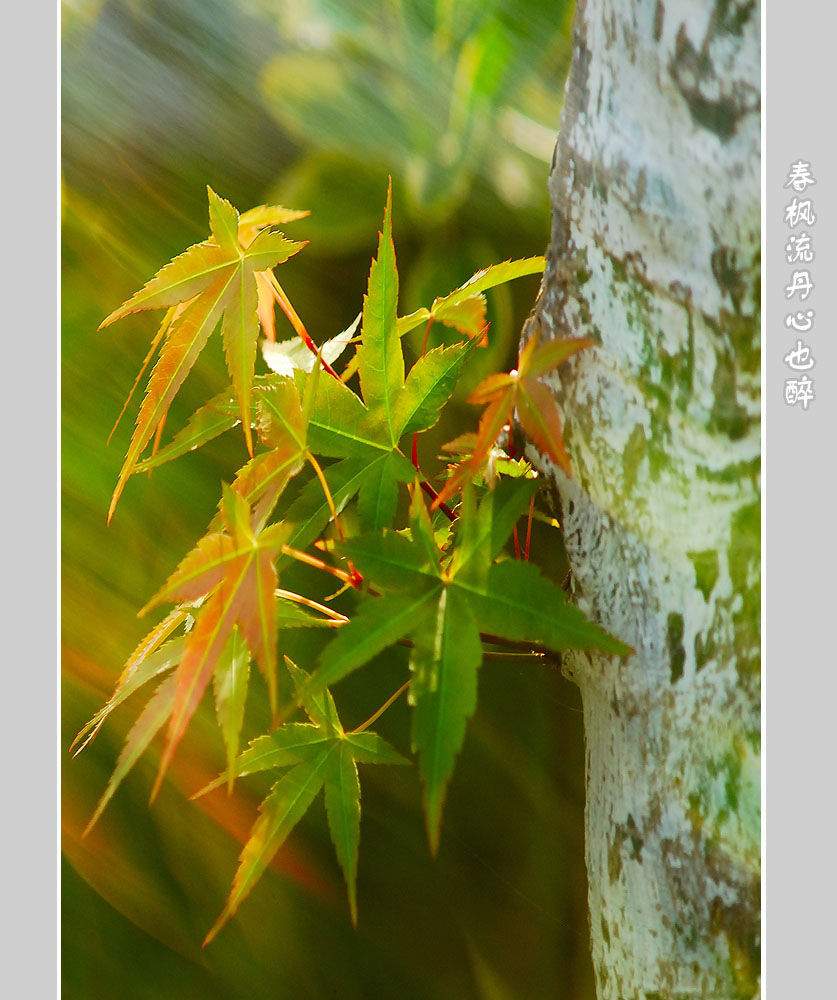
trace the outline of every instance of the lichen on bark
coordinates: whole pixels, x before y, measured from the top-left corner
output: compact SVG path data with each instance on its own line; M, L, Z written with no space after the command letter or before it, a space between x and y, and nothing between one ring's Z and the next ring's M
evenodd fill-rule
M529 446L528 452L549 477L559 498L576 599L584 609L637 650L628 662L577 654L567 666L583 695L587 749L587 857L593 958L600 1000L750 999L759 993L760 365L760 9L757 3L639 0L580 0L575 20L573 60L550 185L554 223L542 291L522 336L593 336L599 346L581 353L550 378L564 415L574 475L571 480Z

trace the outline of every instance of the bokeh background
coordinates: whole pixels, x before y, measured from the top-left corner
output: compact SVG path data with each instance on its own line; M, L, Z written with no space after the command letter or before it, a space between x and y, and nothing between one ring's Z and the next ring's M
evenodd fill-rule
M104 519L136 410L132 407L108 448L106 440L153 335L159 317L141 314L98 334L97 323L174 254L207 235L206 183L243 209L269 200L312 212L287 232L312 243L281 272L282 283L317 341L347 327L359 310L391 173L402 314L446 293L491 261L542 253L550 235L546 184L570 53L571 3L536 0L294 0L75 0L62 5L62 747L107 698L129 653L150 625L135 614L206 527L220 491L246 456L236 433L128 485L110 529ZM235 918L207 950L199 945L223 903L265 784L251 779L193 804L187 797L223 766L223 751L209 698L195 719L155 806L147 806L157 750L135 768L90 836L80 838L144 697L116 712L82 756L63 760L62 981L66 1000L165 998L419 998L500 1000L592 997L583 852L583 739L579 697L559 671L519 661L483 665L479 703L449 792L439 857L428 854L416 769L362 768L363 810L359 872L360 926L353 930L321 803L311 810ZM425 437L425 468L442 442L475 425L477 413L463 398L484 372L512 365L519 331L536 293L536 278L490 292L490 346L478 355L444 425ZM345 724L358 725L392 692L391 663L375 663L337 688ZM176 430L190 413L227 383L219 338L203 355L172 407L167 426ZM399 749L409 752L409 717L402 698L376 725ZM535 557L561 575L558 533L539 525L533 543ZM263 690L253 679L245 738L265 724ZM283 649L305 665L305 637L283 637ZM298 587L323 586L299 569Z

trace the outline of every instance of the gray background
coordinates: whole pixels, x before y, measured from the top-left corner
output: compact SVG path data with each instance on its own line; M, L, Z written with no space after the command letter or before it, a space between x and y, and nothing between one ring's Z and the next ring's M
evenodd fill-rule
M58 189L57 126L57 3L20 4L7 24L4 58L0 61L3 138L0 197L3 205L2 299L3 303L2 404L2 588L0 594L3 639L0 753L3 766L0 849L4 916L0 957L0 995L36 1000L57 995L57 904L58 842L57 809L57 526L57 193Z
M834 652L837 540L833 513L835 478L834 445L837 361L835 311L837 272L837 159L834 127L835 101L834 12L831 5L808 0L791 4L772 0L766 10L765 220L763 382L766 440L764 471L766 543L763 555L766 589L762 612L766 626L765 685L766 706L765 943L767 979L775 998L835 996L833 965L837 879L834 862L835 824L835 707L837 703L837 657ZM794 268L786 263L784 246L791 231L784 221L784 208L794 195L783 187L792 161L809 160L817 183L799 197L811 197L817 219L812 230L800 225L793 232L810 231L815 258L809 267L815 287L801 307L784 297ZM784 404L784 380L795 376L782 360L799 336L811 347L816 364L811 372L816 398L805 411ZM815 309L814 327L808 335L796 334L783 324L790 309Z

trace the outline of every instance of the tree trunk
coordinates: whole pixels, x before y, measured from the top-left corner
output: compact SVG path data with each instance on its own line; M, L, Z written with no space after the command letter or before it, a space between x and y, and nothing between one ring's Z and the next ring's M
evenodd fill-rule
M599 346L580 354L550 378L565 417L565 435L574 470L572 480L528 447L558 494L577 603L637 651L628 661L578 653L566 665L583 692L587 747L586 847L593 960L600 1000L740 999L759 995L760 726L760 8L731 0L578 0L573 59L550 184L554 221L544 284L523 336L591 335Z

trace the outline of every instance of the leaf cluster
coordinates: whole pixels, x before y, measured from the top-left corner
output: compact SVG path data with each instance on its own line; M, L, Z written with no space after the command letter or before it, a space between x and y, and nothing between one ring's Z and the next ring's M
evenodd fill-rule
M272 270L304 247L276 229L305 213L264 205L243 214L209 189L209 238L178 256L105 320L103 326L143 309L167 309L147 360L160 348L111 502L109 519L130 476L162 465L240 424L251 458L222 489L217 515L141 613L166 602L175 606L133 651L109 701L80 732L74 744L77 753L91 741L112 711L151 680L157 685L130 733L90 825L96 821L124 777L161 730L166 729L152 800L211 681L227 767L204 793L261 770L280 771L241 855L231 893L208 941L236 909L322 789L330 833L346 881L352 918L356 920L360 798L357 763L405 763L405 759L368 726L406 689L412 709L411 747L418 759L430 847L438 848L445 795L477 701L479 668L486 654L500 646L543 656L570 648L595 649L623 656L631 650L590 621L526 558L508 559L506 544L522 517L534 515L537 483L531 468L506 456L486 474L504 428L515 414L533 440L569 470L554 402L539 378L591 342L579 340L529 341L516 371L489 377L470 398L487 407L461 461L438 493L417 464L415 438L435 425L470 357L487 335L485 291L498 284L543 269L543 258L507 261L482 270L462 286L407 317L398 317L398 285L390 188L360 317L350 328L317 348ZM409 673L366 725L344 731L330 688L396 645L409 648ZM160 447L166 412L196 358L219 323L231 385L199 409L167 444ZM349 614L279 584L294 559L336 577L354 596ZM286 629L318 629L322 641L308 671L284 657L295 695L280 704L279 648ZM273 727L240 751L253 660L264 678ZM463 338L451 346L430 348L407 370L401 337L417 325L437 322L457 329ZM293 339L277 342L274 307L278 304L295 332ZM270 374L256 374L259 337ZM344 527L348 505L356 511L351 532ZM291 501L284 496L292 479L298 487ZM398 525L398 510L408 507L407 522ZM341 373L333 368L352 346ZM299 708L308 721L292 721Z

